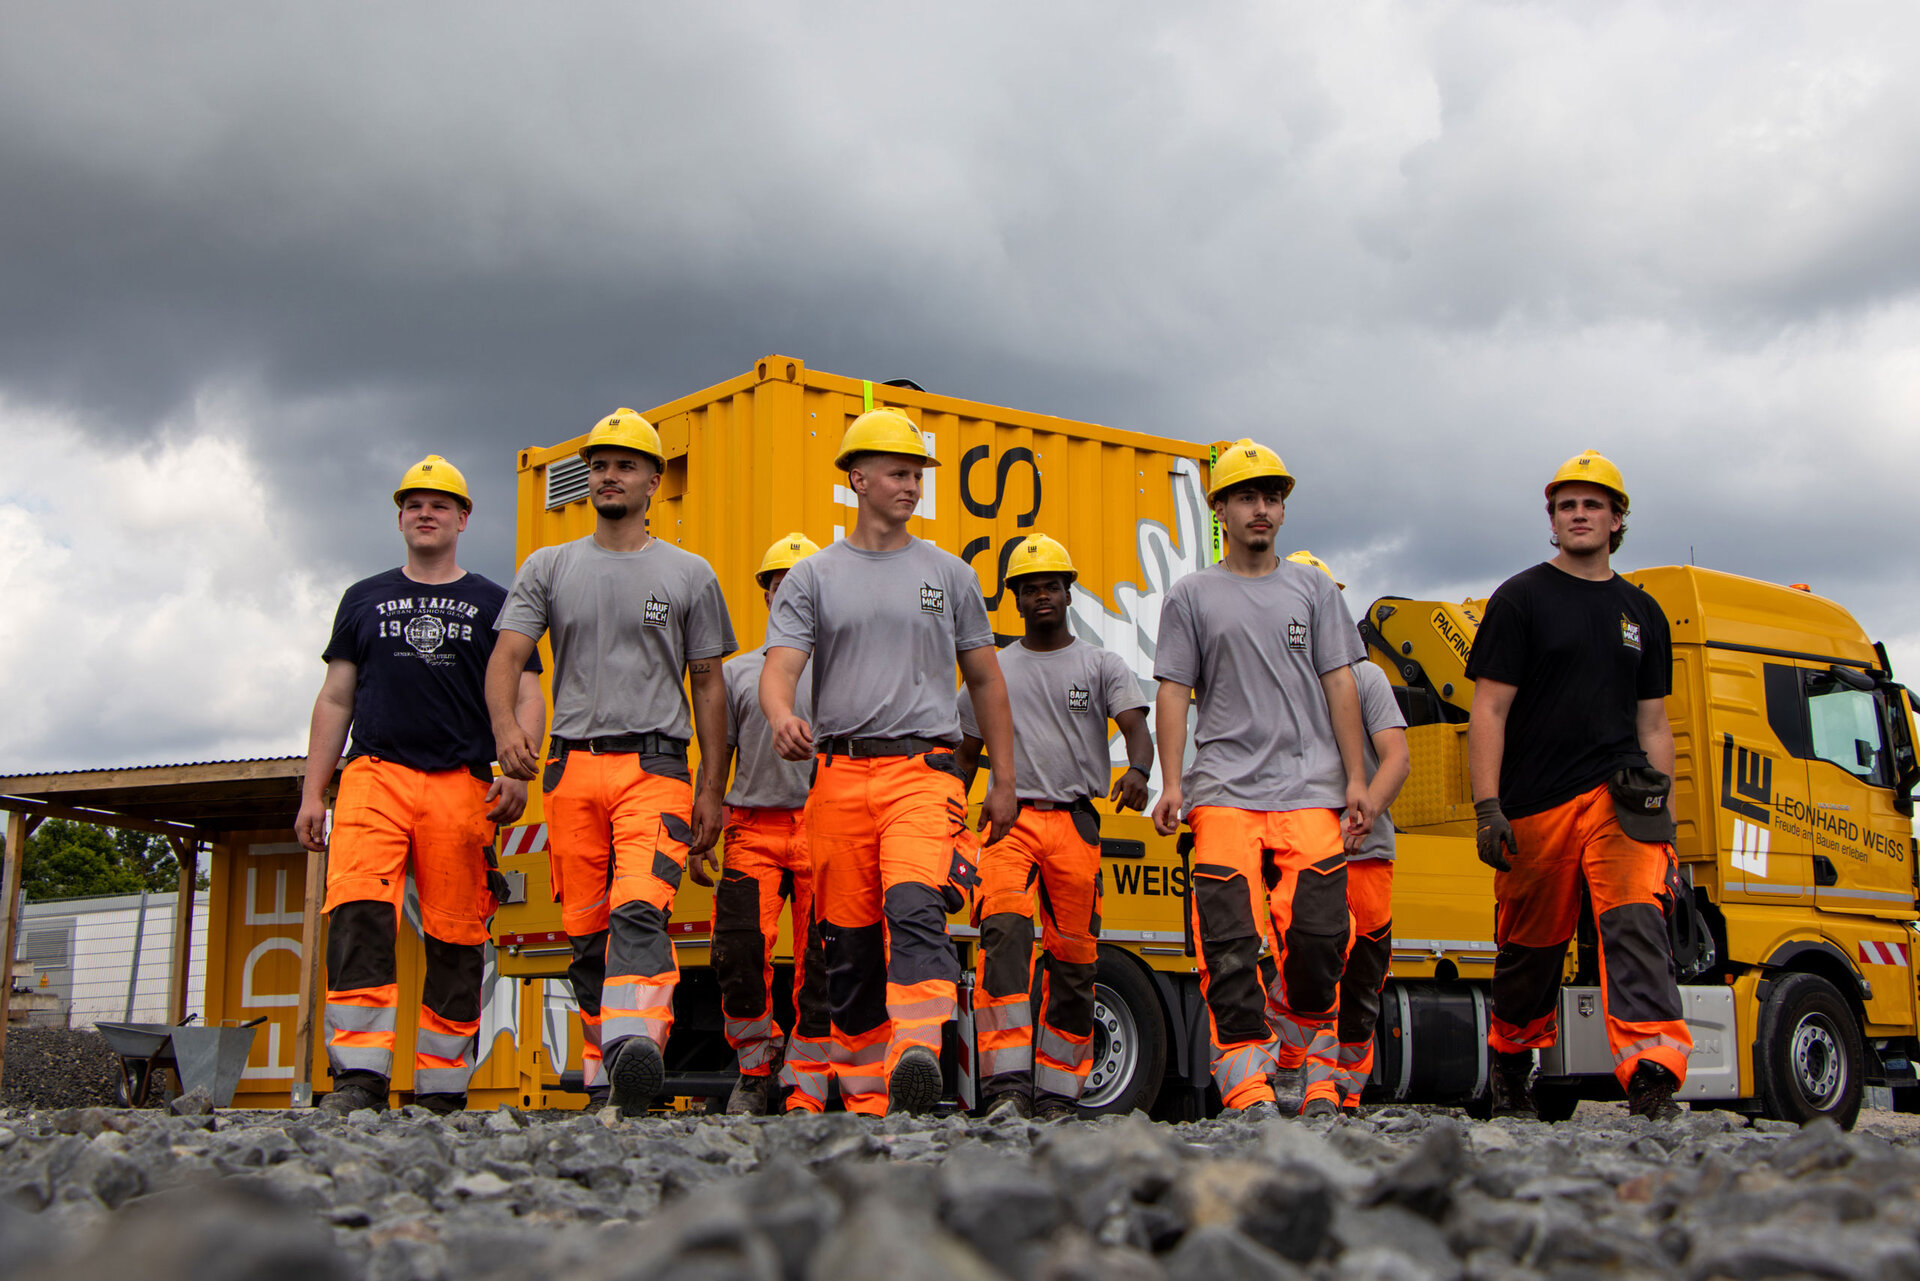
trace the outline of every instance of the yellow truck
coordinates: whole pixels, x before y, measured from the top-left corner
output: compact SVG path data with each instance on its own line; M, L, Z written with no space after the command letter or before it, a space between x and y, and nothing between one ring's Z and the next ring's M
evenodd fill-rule
M1667 608L1674 632L1679 850L1697 901L1674 925L1697 1052L1682 1098L1758 1108L1790 1120L1824 1112L1850 1123L1867 1084L1915 1084L1914 849L1907 793L1916 771L1908 700L1879 651L1841 607L1809 594L1688 567L1629 574ZM657 425L670 460L650 517L653 534L707 557L720 577L743 650L761 643L767 614L751 576L767 543L796 528L823 546L845 532L854 503L831 459L844 425L875 404L902 409L919 425L938 458L914 531L973 564L1002 644L1021 629L1003 575L1013 545L1034 530L1066 542L1080 569L1071 618L1078 636L1123 655L1149 697L1159 608L1173 581L1218 559L1218 536L1203 495L1210 447L812 370L796 358L770 355L742 376L643 412ZM1463 739L1472 686L1461 676L1479 616L1475 605L1384 599L1367 609L1360 628L1408 712L1414 768L1400 802L1394 950L1370 1098L1482 1105L1487 1098L1486 1037L1493 952L1491 875L1474 857ZM1083 1110L1192 1117L1218 1105L1187 917L1183 843L1100 801L1105 888L1093 1065ZM543 1036L519 1052L546 1105L578 1104L579 1030L562 980L569 952L550 893L537 790L522 825L503 833L500 861L522 892L494 918L499 971L545 987ZM668 1062L670 1091L690 1099L722 1099L734 1079L710 963L711 892L684 882L671 923L682 972ZM1587 946L1570 950L1560 1047L1544 1059L1539 1095L1549 1114L1569 1111L1583 1094L1615 1095ZM577 437L519 453L518 557L593 530ZM964 1016L948 1041L949 1085L964 1103L971 1096L971 1032ZM1294 504L1295 529L1314 526L1311 476ZM958 914L950 923L969 971L976 931ZM1116 734L1114 772L1126 763Z

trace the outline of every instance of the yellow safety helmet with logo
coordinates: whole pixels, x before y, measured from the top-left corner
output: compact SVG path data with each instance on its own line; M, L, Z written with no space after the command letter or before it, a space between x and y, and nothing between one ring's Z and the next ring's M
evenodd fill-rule
M802 533L795 531L774 542L767 550L755 577L756 583L764 589L770 576L776 572L790 569L800 561L821 549Z
M464 476L458 468L439 455L429 455L406 470L393 496L396 506L402 505L405 496L409 491L424 490L445 493L457 499L465 510L471 511L472 502Z
M1010 583L1022 576L1057 573L1063 575L1069 584L1077 580L1077 572L1065 547L1058 541L1043 534L1035 533L1022 540L1012 551L1006 572L1006 581Z
M870 452L910 456L931 467L940 465L911 419L897 409L877 408L859 415L851 422L844 433L835 458L835 467L845 471L854 456Z
M1308 550L1302 549L1287 556L1286 560L1318 569L1335 582L1337 588L1344 591L1346 584L1340 582L1329 565Z
M1246 437L1220 449L1213 464L1207 493L1210 502L1226 489L1246 481L1267 478L1277 478L1280 483L1282 500L1289 496L1295 482L1277 452Z
M651 423L633 409L622 407L595 424L578 452L581 459L588 459L592 450L613 447L629 449L651 457L660 471L664 473L666 462L659 435Z
M1630 508L1630 501L1620 471L1610 460L1593 450L1587 450L1563 463L1546 486L1545 495L1550 501L1556 488L1564 483L1581 482L1594 484L1612 493L1619 501L1623 509Z

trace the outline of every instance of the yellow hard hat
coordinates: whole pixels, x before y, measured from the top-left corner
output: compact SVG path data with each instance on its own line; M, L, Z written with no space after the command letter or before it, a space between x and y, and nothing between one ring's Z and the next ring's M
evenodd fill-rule
M1291 553L1286 560L1308 566L1319 570L1335 581L1336 585L1340 590L1344 590L1346 585L1338 580L1330 566L1308 550L1304 549Z
M1036 533L1029 536L1016 545L1009 559L1005 577L1008 582L1022 576L1049 573L1063 574L1070 584L1077 579L1077 572L1065 547L1058 541L1045 535Z
M1294 480L1277 452L1246 437L1220 449L1212 468L1208 496L1210 502L1224 490L1245 481L1271 477L1280 480L1282 500L1288 496L1294 486Z
M439 455L429 455L406 470L393 496L396 506L400 506L406 493L416 490L425 490L445 493L458 499L464 509L471 511L472 502L463 474L455 466Z
M632 409L622 407L595 424L578 453L585 460L594 449L610 447L626 448L650 456L660 471L665 471L665 456L657 431L644 417Z
M777 540L767 549L760 567L755 575L755 582L764 589L770 575L776 572L790 569L801 560L819 551L819 547L802 533L796 531Z
M835 467L844 470L852 457L862 453L873 452L908 456L922 461L927 467L939 465L914 423L901 411L889 408L878 408L866 412L855 418L844 433L835 458Z
M1618 498L1623 508L1630 507L1630 500L1620 471L1610 460L1593 450L1587 450L1563 463L1546 486L1545 495L1551 500L1554 490L1563 483L1582 482L1593 484L1609 491Z

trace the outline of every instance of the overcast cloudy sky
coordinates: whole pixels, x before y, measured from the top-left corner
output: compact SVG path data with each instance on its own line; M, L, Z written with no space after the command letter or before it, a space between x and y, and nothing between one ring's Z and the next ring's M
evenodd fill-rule
M332 606L346 583L398 561L388 491L401 468L431 448L463 462L484 514L505 511L515 448L574 435L617 403L646 407L733 375L775 350L855 377L911 376L934 391L1204 441L1250 434L1279 448L1301 480L1288 528L1341 569L1353 596L1478 594L1547 552L1539 486L1568 454L1600 447L1625 468L1636 509L1622 564L1698 563L1815 588L1840 600L1920 679L1920 604L1910 519L1920 435L1920 7L1889 4L1293 3L874 5L0 3L0 689L0 772L301 751ZM503 580L513 569L510 524L478 519L462 561Z

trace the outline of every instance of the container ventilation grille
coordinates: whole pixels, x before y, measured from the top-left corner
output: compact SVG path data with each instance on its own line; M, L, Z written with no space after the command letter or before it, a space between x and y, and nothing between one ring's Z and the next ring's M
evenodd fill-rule
M576 456L550 462L545 469L546 489L545 506L549 511L587 497L589 485L588 467L584 460Z

